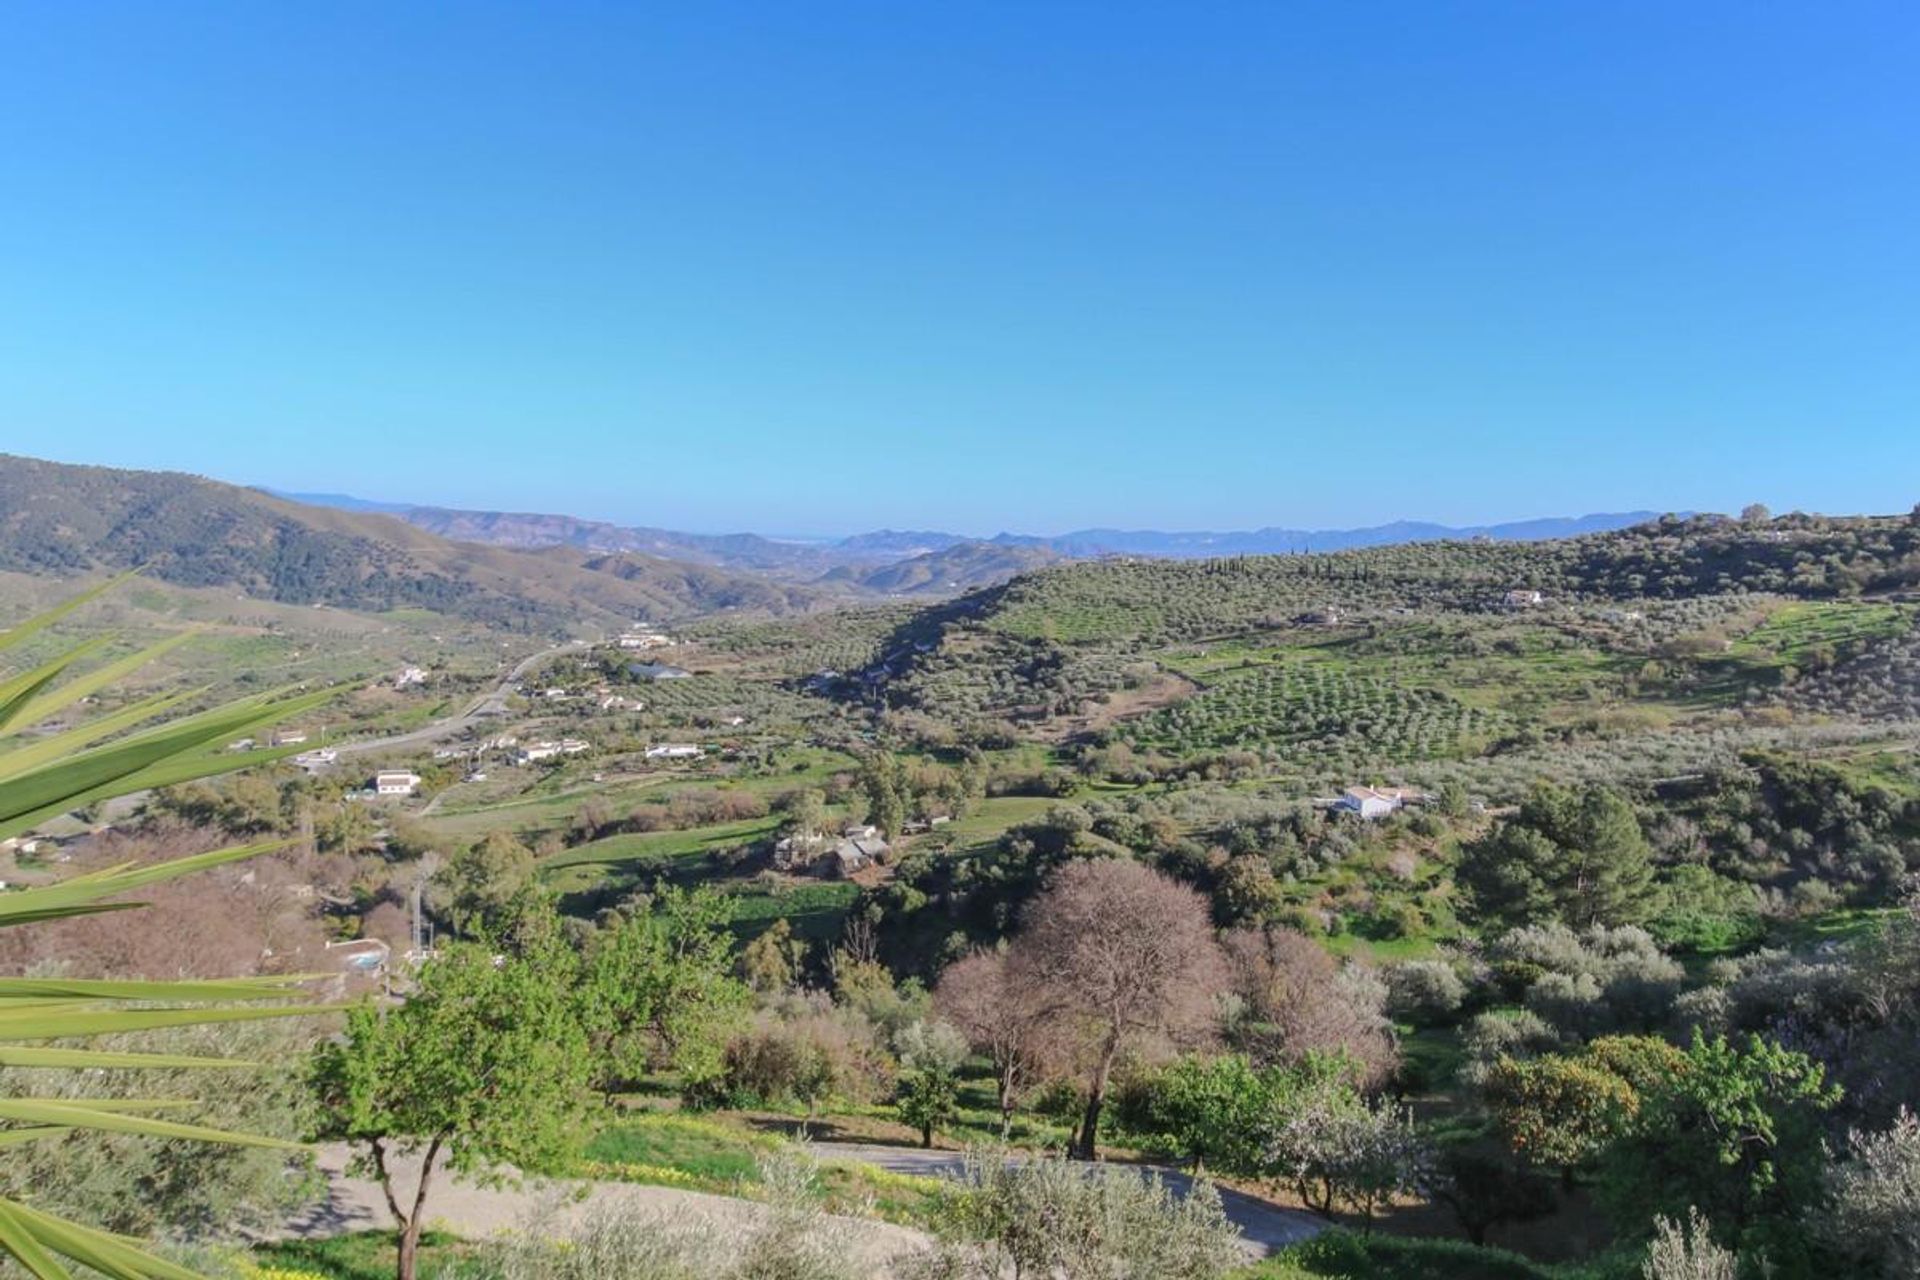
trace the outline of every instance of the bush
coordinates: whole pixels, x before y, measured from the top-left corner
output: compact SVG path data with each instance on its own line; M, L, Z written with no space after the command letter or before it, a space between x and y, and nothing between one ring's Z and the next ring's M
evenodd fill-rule
M782 1009L764 1011L749 1028L725 1048L724 1089L737 1104L803 1104L811 1110L829 1097L869 1103L886 1091L892 1067L880 1045L876 1029L856 1011L821 1000L802 997Z
M1211 1183L1200 1181L1182 1198L1154 1175L1041 1159L1012 1164L998 1154L971 1154L958 1187L948 1191L936 1214L944 1243L921 1256L908 1273L918 1280L996 1280L1005 1275L1172 1280L1216 1280L1242 1262L1238 1232L1227 1219Z
M1675 1222L1663 1217L1655 1220L1655 1232L1643 1270L1644 1280L1735 1280L1737 1267L1736 1256L1714 1242L1708 1225L1695 1209L1690 1211L1686 1222Z
M1920 1195L1920 1123L1911 1112L1902 1111L1891 1128L1880 1133L1850 1135L1848 1161L1828 1169L1827 1184L1832 1203L1831 1213L1819 1220L1822 1235L1840 1252L1888 1277L1920 1275L1920 1218L1916 1218L1916 1197Z
M477 1259L451 1272L459 1280L853 1280L867 1273L847 1227L826 1217L818 1207L813 1161L785 1151L765 1158L760 1169L768 1210L765 1220L743 1231L734 1220L682 1215L675 1218L631 1204L610 1204L591 1213L580 1228L557 1239L536 1224L523 1233L487 1247Z
M1466 986L1452 966L1438 961L1420 960L1394 965L1385 971L1388 994L1387 1008L1395 1018L1421 1025L1433 1025L1447 1021L1459 1010L1466 996Z
M1261 1280L1305 1280L1310 1277L1332 1280L1549 1280L1549 1272L1518 1254L1459 1241L1439 1239L1406 1239L1334 1230L1288 1249L1259 1273Z

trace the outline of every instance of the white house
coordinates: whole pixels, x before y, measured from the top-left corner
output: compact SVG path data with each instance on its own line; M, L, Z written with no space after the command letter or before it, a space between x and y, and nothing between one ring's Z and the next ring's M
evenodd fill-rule
M308 733L303 730L282 730L274 734L271 739L273 747L303 744L308 740Z
M690 678L692 673L685 669L668 664L656 663L630 663L628 670L635 678L652 681Z
M624 632L617 638L618 648L629 650L645 650L672 646L674 642L672 636L655 631L637 631Z
M699 758L704 752L699 746L688 744L660 744L648 748L644 754L647 759L680 759Z
M378 796L411 796L416 792L421 780L420 776L405 770L383 770L377 772L374 779L374 791Z
M1352 813L1367 821L1385 817L1397 811L1410 801L1419 798L1416 792L1403 788L1376 788L1363 786L1347 788L1333 806L1335 810Z
M402 689L415 685L423 685L427 679L427 671L416 666L407 666L393 679L393 688Z
M521 749L515 758L518 764L528 764L556 757L561 753L561 747L559 743L549 741L533 742Z
M1509 608L1529 608L1541 606L1545 603L1544 593L1536 589L1513 589L1507 591L1503 598L1504 605Z

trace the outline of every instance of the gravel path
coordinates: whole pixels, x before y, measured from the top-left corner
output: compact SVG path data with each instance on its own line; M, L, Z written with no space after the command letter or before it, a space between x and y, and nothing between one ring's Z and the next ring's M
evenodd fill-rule
M1240 1231L1245 1249L1253 1257L1265 1257L1284 1247L1315 1236L1326 1228L1326 1223L1309 1213L1288 1209L1223 1187L1217 1188L1226 1215ZM947 1177L959 1176L965 1166L962 1153L942 1150L820 1142L814 1148L823 1156L856 1159L899 1173ZM1193 1177L1181 1171L1162 1167L1113 1164L1104 1167L1154 1173L1182 1197L1192 1189Z
M487 1189L454 1181L441 1169L436 1175L427 1210L431 1225L470 1239L480 1239L536 1222L560 1235L581 1223L594 1211L612 1205L630 1206L678 1225L708 1224L731 1235L742 1236L765 1221L769 1210L758 1202L678 1189L616 1182L549 1181L514 1190ZM394 1225L378 1183L347 1175L348 1150L337 1143L318 1149L318 1163L328 1182L325 1201L288 1221L277 1234L281 1238L324 1238L357 1231L393 1229ZM836 1218L831 1221L865 1274L881 1279L892 1274L889 1261L928 1244L926 1235L895 1225L863 1219ZM415 1160L393 1161L402 1192L412 1191L420 1163Z

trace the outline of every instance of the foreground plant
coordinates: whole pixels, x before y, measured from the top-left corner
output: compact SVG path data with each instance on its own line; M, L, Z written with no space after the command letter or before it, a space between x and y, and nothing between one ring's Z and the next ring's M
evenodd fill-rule
M184 641L181 635L61 682L74 668L106 647L105 639L82 643L0 682L0 838L16 835L47 819L107 799L218 774L276 756L276 752L224 753L220 747L318 705L325 693L287 699L263 694L171 720L161 718L195 695L192 691L149 695L94 719L25 739L21 733L58 717ZM68 1070L229 1068L250 1065L217 1058L90 1049L72 1042L108 1035L310 1013L311 1005L258 1004L293 992L297 978L150 982L0 977L0 1067ZM194 1273L111 1234L41 1212L17 1200L0 1199L0 1251L40 1280L69 1280L72 1261L119 1280L197 1280ZM65 1136L79 1130L284 1147L285 1141L218 1130L166 1118L163 1114L192 1104L181 1099L90 1099L69 1093L56 1097L0 1096L0 1149ZM0 894L0 927L26 926L78 915L138 908L120 898L135 889L262 853L274 846L260 843L146 866L117 866L48 886ZM0 651L21 645L99 593L100 587L0 634Z

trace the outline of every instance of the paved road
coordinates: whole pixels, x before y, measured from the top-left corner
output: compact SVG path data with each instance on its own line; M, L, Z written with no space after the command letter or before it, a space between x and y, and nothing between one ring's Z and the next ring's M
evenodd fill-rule
M384 738L334 744L334 749L343 757L433 742L474 726L483 719L504 714L506 698L514 685L537 666L566 653L582 651L592 647L589 642L573 642L544 649L522 660L491 690L475 698L460 712L413 731Z
M759 1202L678 1189L625 1183L554 1180L515 1190L488 1189L453 1181L442 1168L437 1174L426 1211L431 1224L470 1239L483 1239L504 1231L534 1225L562 1236L608 1206L631 1207L665 1224L682 1228L709 1227L729 1240L744 1241L750 1231L766 1222L772 1210ZM365 1230L391 1230L394 1225L378 1183L347 1175L348 1150L339 1143L320 1147L317 1161L327 1180L326 1200L289 1220L274 1236L278 1238L323 1238ZM902 1227L870 1219L827 1218L826 1228L860 1266L860 1274L883 1278L893 1275L893 1262L928 1245L929 1236ZM404 1194L417 1185L418 1158L394 1161L396 1180Z
M1286 1208L1225 1188L1217 1188L1227 1217L1239 1228L1246 1251L1255 1258L1265 1257L1282 1248L1315 1236L1327 1228L1324 1222L1311 1214ZM858 1159L898 1173L956 1178L964 1169L964 1156L960 1152L903 1147L817 1142L814 1149L822 1156ZM1193 1187L1193 1178L1182 1171L1160 1167L1118 1164L1105 1166L1111 1169L1132 1169L1157 1175L1179 1195L1185 1196Z

